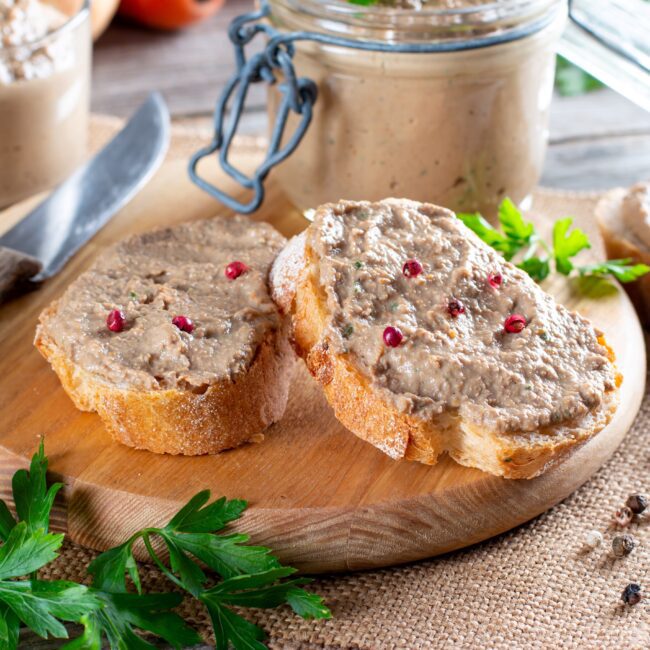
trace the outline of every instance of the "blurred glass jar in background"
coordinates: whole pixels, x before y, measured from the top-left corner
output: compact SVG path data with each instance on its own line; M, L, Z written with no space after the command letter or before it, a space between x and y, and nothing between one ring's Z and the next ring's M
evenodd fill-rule
M292 202L302 210L341 198L374 200L394 196L434 202L459 211L479 211L492 218L505 195L521 204L536 186L542 170L548 136L548 113L552 96L556 45L567 18L565 0L459 0L431 3L403 0L362 7L342 0L271 0L271 24L281 32L309 31L391 44L414 43L439 44L440 51L421 53L367 51L306 41L297 42L294 62L297 75L312 78L320 89L313 120L299 148L272 173ZM270 88L270 120L273 124L279 100L277 88Z
M6 206L52 186L66 178L85 159L89 106L91 42L89 0L66 0L60 3L37 0L0 0L0 207Z

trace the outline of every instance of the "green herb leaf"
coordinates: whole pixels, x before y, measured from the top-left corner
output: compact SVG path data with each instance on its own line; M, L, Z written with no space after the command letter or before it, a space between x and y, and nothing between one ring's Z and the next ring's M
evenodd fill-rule
M533 224L524 220L520 210L509 198L504 198L500 204L498 210L498 214L499 222L506 236L520 248L531 241L531 239L535 233L535 229Z
M137 565L132 550L133 538L124 543L101 554L92 561L88 567L88 573L93 575L93 586L98 589L111 592L120 593L126 592L125 572L129 574L135 584L137 591L141 594L141 585Z
M570 231L570 227L574 220L570 217L556 221L553 228L553 248L557 271L568 276L573 269L573 263L569 260L583 250L591 247L588 237L581 229L575 228Z
M32 459L29 472L22 470L17 471L13 477L12 486L17 515L21 521L26 522L29 530L34 531L39 529L48 530L50 513L54 499L62 484L58 483L53 484L48 490L46 484L46 475L48 463L44 453L44 443L42 438L38 450Z
M96 615L89 614L81 617L80 622L84 627L83 634L61 646L61 650L101 650L102 646L102 629L98 622Z
M59 620L78 622L85 615L101 606L98 601L85 586L66 581L55 581L45 582L35 580L31 581L0 582L0 598L24 624L41 637L46 638L50 635L60 638L68 638L67 630Z
M60 534L49 534L40 529L34 532L29 531L26 522L19 522L11 531L7 540L0 548L0 581L23 576L39 569L56 558L58 554L56 552L61 546L64 536Z
M604 84L580 68L573 64L563 57L558 56L556 65L555 86L560 95L565 96L574 96L583 94L604 87Z
M263 631L230 610L229 606L264 608L274 608L286 602L293 608L296 613L306 618L330 618L331 612L324 606L321 598L300 588L304 584L310 581L302 578L282 582L296 570L289 567L278 567L255 575L241 575L225 580L202 593L200 597L209 610L217 640L217 648L226 648L229 641L237 648L262 648Z
M17 523L4 501L0 500L0 539L4 542L6 541L11 531Z
M179 576L184 586L193 596L197 597L203 589L203 584L208 580L201 567L190 558L176 542L173 536L170 534L163 536L169 552L170 562L172 571Z
M18 642L20 630L20 621L10 608L4 602L0 602L0 650L15 650L18 646Z
M329 609L325 606L323 598L311 592L297 588L293 588L288 590L286 597L287 602L295 613L305 619L331 619L331 613Z
M579 267L578 270L581 276L592 276L601 277L611 275L621 282L626 283L634 281L650 272L650 266L640 263L634 264L632 259L619 259L611 260L598 264Z
M530 257L517 264L518 268L522 269L527 273L535 280L539 282L543 281L550 274L550 267L548 259L542 259L538 257Z
M280 567L279 561L270 553L270 549L263 547L247 545L249 537L245 534L217 535L202 533L189 533L183 534L165 533L165 539L172 539L177 546L206 564L210 568L225 578L246 574L255 574Z
M114 649L142 650L156 647L141 639L135 632L135 628L151 632L164 639L176 648L195 645L201 642L199 634L184 622L181 617L171 611L182 602L182 595L174 593L146 594L142 595L126 593L114 594L106 592L93 592L104 607L95 614L95 625L100 627Z
M221 606L218 601L214 601L208 598L203 601L207 608L212 622L215 635L215 650L228 650L231 644L237 650L266 650L266 646L262 642L266 636L263 630L235 613L227 607Z
M166 531L189 532L198 533L217 532L221 530L229 523L239 518L247 506L246 501L236 499L227 501L225 497L215 500L212 504L205 506L210 498L210 490L204 490L193 497L172 519L165 528Z
M494 228L478 213L458 213L456 216L484 242L503 254L506 259L510 260L517 251L513 246L513 243L503 234Z

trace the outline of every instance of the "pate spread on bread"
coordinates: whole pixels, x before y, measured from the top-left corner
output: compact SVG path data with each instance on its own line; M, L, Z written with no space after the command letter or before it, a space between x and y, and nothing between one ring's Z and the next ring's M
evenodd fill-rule
M128 445L160 452L190 454L213 453L260 437L262 430L282 416L286 403L293 355L286 338L286 326L268 292L268 268L286 240L268 224L256 223L244 217L193 222L131 237L106 251L89 270L72 283L61 298L42 313L35 343L52 365L78 408L98 412L115 438ZM117 310L123 320L113 332L107 323L107 316ZM240 263L235 272L226 271L232 262Z
M403 200L389 199L376 203L344 201L319 207L308 231L291 242L275 261L271 276L273 294L280 307L292 316L294 344L313 374L321 382L339 420L352 431L395 458L408 458L431 464L446 450L458 462L508 477L531 477L540 473L574 447L605 427L616 407L619 378L601 334L587 320L559 305L524 273L483 243L445 208Z

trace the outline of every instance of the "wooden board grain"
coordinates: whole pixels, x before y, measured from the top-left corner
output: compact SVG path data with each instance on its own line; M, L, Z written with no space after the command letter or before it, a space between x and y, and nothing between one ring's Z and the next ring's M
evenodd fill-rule
M644 389L645 359L643 336L630 303L620 290L599 299L585 297L563 278L556 278L546 286L559 300L587 316L605 331L623 373L622 404L609 427L558 467L531 481L507 481L458 465L446 458L434 467L394 461L346 431L333 416L318 387L301 365L293 384L288 409L282 421L269 430L265 441L215 456L194 458L161 456L113 444L96 415L78 412L60 387L57 378L31 344L39 312L109 244L132 232L228 212L188 182L185 169L187 154L201 143L194 137L176 131L169 159L137 198L118 215L70 263L60 275L35 292L0 308L0 497L9 498L10 476L17 467L25 466L43 434L53 476L66 484L55 511L55 524L77 542L100 550L118 543L139 527L164 523L193 493L208 487L215 494L248 499L250 507L236 528L250 533L254 542L271 546L283 560L311 572L365 568L415 560L472 544L531 519L568 495L591 476L616 449L637 412ZM285 236L298 232L305 224L272 183L264 208L255 218L271 221ZM585 229L595 232L590 217L593 199L538 193L535 205L546 210L570 206ZM238 162L245 167L254 164L260 154L254 145L240 146ZM0 215L0 231L20 217L26 206L19 206ZM104 139L116 125L96 121ZM549 216L537 215L541 227L548 227ZM216 179L216 166L208 164L207 174Z

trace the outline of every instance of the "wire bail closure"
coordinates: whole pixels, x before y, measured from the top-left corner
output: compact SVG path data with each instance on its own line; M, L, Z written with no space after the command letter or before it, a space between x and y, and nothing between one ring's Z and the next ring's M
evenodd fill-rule
M553 15L543 16L528 24L509 31L470 40L415 43L399 43L349 39L317 32L300 31L283 34L264 21L271 13L268 0L260 0L260 10L243 14L233 19L228 31L229 38L235 48L236 70L226 85L217 103L214 114L214 133L211 143L198 151L191 157L188 170L190 178L196 185L229 208L239 213L250 214L260 207L264 199L264 182L270 171L294 152L310 125L318 93L316 83L309 78L297 76L293 63L296 41L305 41L369 51L412 53L448 52L481 48L519 39L541 30L553 20ZM258 83L277 84L279 72L284 80L278 86L282 98L274 122L265 159L249 177L229 163L230 148L241 118L250 85ZM253 197L245 204L198 175L197 167L200 161L217 152L221 168L242 187L253 192ZM245 48L259 34L264 34L268 39L264 50L247 59ZM297 127L282 147L282 143L290 113L300 116ZM230 114L226 125L226 113Z

